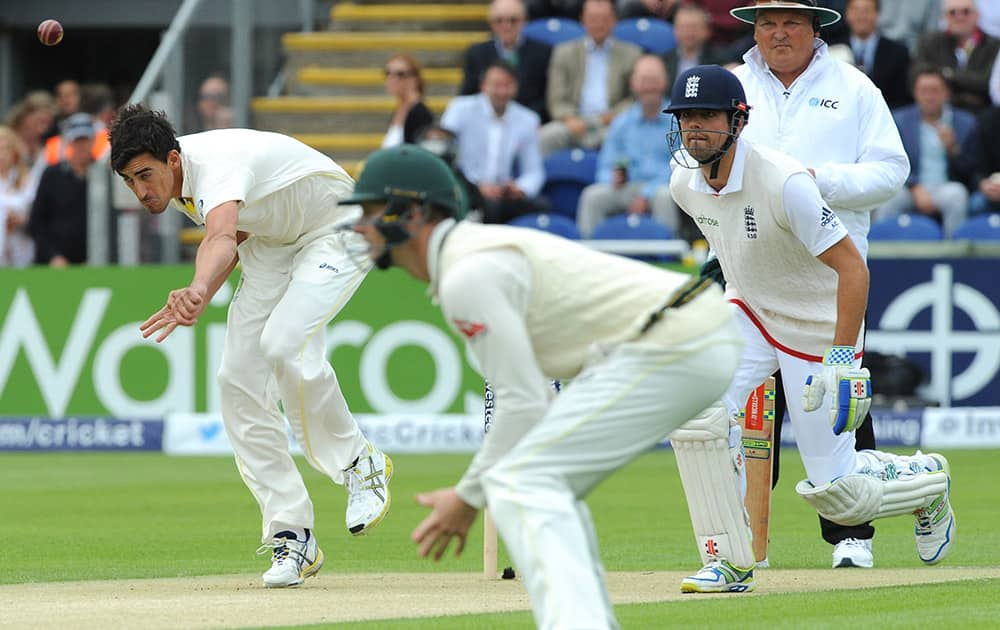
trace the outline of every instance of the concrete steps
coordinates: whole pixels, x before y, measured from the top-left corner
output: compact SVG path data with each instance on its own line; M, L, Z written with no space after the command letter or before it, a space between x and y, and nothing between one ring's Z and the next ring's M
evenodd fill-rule
M487 20L488 8L487 4L444 4L438 3L416 4L359 4L344 2L334 6L330 11L331 29L335 31L409 31L460 30L481 28Z
M384 96L385 78L382 67L362 68L344 68L309 66L299 70L293 79L294 87L293 93L306 96ZM422 71L425 87L425 91L428 96L452 96L457 94L462 78L462 69L456 68L427 68Z
M288 81L285 87L288 96L254 99L251 104L253 127L283 132L296 136L329 155L350 170L371 151L379 148L395 106L394 100L385 96L383 67L389 57L399 53L410 54L422 63L427 106L438 116L457 92L462 78L462 57L467 47L490 38L487 28L488 4L484 2L417 1L405 3L356 0L334 4L330 12L331 29L323 32L285 34L282 38Z

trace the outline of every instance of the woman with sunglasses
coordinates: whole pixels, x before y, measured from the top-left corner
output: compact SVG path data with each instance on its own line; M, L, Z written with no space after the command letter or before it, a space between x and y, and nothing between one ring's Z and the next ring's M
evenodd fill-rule
M424 86L419 63L413 57L403 54L397 54L389 58L385 68L385 91L397 100L397 106L392 116L388 130L382 142L382 148L392 147L405 143L415 143L420 131L434 122L434 116L423 102L424 94Z

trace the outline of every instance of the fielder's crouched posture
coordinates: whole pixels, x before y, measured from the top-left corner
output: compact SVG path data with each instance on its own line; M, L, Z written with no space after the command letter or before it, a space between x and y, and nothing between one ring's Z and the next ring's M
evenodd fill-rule
M427 283L450 326L463 336L501 402L482 447L457 486L420 495L417 499L433 511L412 533L422 555L442 556L455 536L459 553L479 510L488 506L528 590L538 627L576 630L618 627L606 591L594 527L583 498L605 477L651 447L722 395L732 378L743 345L719 288L710 283L591 249L537 230L456 221L464 212L460 187L445 162L413 145L379 151L370 156L352 197L342 203L362 203L365 213L355 228L371 244L368 253L382 269L394 264ZM551 402L548 379L573 379Z
M357 289L371 265L358 265L345 247L344 233L338 228L357 219L358 208L338 208L338 202L351 194L354 183L342 168L326 156L287 136L243 129L226 129L177 137L165 115L137 105L121 110L111 128L111 164L149 212L159 215L171 205L207 230L197 252L194 277L189 287L172 291L165 306L142 325L143 336L162 341L179 326L192 326L239 261L243 264L240 285L230 303L223 356L218 376L223 421L235 453L238 470L262 510L263 525L261 553L271 552L273 566L262 576L266 587L296 586L321 569L324 557L313 534L314 508L288 448L287 425L278 407L278 400L310 464L347 490L346 526L353 535L362 534L381 521L389 509L392 462L365 438L349 411L326 355L325 329Z
M948 501L950 480L946 460L938 454L901 456L870 450L854 452L854 430L867 414L871 399L869 372L860 367L859 345L868 289L867 266L835 213L825 206L813 178L795 159L738 137L751 112L741 84L733 74L718 66L696 66L678 76L667 112L677 116L678 130L668 135L676 162L688 168L675 169L670 186L676 202L695 220L718 257L727 280L726 297L737 307L736 316L746 344L737 375L720 402L672 435L704 568L682 582L682 590L690 592L745 591L752 587L754 562L743 508L739 427L731 421L758 384L780 367L785 380L787 404L808 478L797 485L797 490L825 519L854 526L875 518L912 513L916 519L916 547L922 561L932 565L944 558L952 541L955 520Z

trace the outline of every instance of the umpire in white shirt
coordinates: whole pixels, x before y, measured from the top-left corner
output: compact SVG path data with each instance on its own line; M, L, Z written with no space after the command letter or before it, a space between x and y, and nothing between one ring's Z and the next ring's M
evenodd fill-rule
M458 166L470 182L477 186L484 199L484 223L504 223L516 217L536 210L535 198L544 184L545 174L538 139L540 119L537 113L514 101L518 87L515 69L506 62L498 59L488 67L483 76L480 94L457 97L450 102L441 118L441 126L454 134L458 142Z
M827 44L819 37L820 29L841 20L838 11L816 6L815 0L757 0L755 5L731 10L732 16L754 25L755 46L743 56L744 64L733 71L743 84L753 114L741 137L784 152L800 160L815 178L823 199L836 212L863 258L867 258L870 212L895 196L909 176L909 163L889 108L879 90L862 71L829 55ZM834 546L833 567L872 566L871 540L875 530L868 524L847 528L820 518L823 538ZM870 416L856 432L856 448L862 450L876 447ZM780 422L784 409L776 413L776 440L780 433ZM778 459L776 450L774 479L776 483Z

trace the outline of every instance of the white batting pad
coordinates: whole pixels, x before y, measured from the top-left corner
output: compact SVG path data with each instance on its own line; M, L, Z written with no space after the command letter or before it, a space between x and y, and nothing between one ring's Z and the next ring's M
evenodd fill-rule
M860 473L845 476L817 489L806 479L796 485L796 491L824 517L834 522L849 526L858 525L879 518L910 514L916 510L927 506L946 491L949 478L944 470L924 471L888 479Z
M670 437L686 496L695 534L703 564L707 564L712 558L721 558L742 569L753 568L755 564L748 519L740 490L743 459L738 446L734 451L730 447L730 417L720 401L707 409L672 433Z

